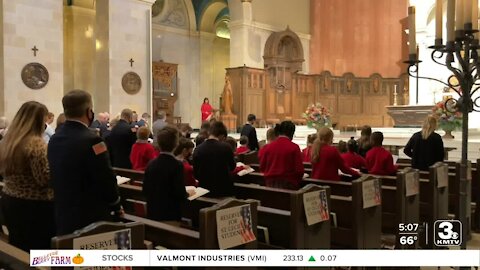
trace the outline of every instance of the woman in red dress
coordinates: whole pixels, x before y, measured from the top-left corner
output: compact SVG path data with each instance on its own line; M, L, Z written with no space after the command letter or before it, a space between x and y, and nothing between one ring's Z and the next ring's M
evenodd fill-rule
M205 97L203 103L201 107L202 119L202 123L206 121L210 121L213 115L213 108L209 103L209 99Z

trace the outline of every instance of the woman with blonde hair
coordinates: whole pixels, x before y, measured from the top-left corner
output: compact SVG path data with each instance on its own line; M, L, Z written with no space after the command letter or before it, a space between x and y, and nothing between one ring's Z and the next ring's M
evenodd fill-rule
M425 120L421 131L415 133L410 139L404 149L404 153L412 159L411 163L413 168L421 170L428 170L430 166L437 162L444 160L444 147L442 139L440 135L435 132L437 125L437 119L433 116L428 116Z
M45 105L34 101L30 101L23 104L12 121L8 132L0 143L0 172L4 178L4 186L1 206L9 233L9 242L13 245L26 251L33 249L49 249L51 237L55 236L53 191L49 186L50 177L47 156L47 146L42 137L45 129L45 123L48 111Z
M360 176L358 172L346 166L337 148L332 146L333 138L333 133L331 129L323 126L317 133L317 139L313 142L311 162L312 160L312 178L323 180L341 181L341 178L338 172L339 170L343 173L352 176L352 178L356 178Z

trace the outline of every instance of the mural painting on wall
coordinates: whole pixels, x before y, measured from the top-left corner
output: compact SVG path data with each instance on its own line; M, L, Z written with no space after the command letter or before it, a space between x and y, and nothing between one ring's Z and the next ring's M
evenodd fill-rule
M131 95L138 93L140 91L142 83L140 76L137 73L133 72L127 72L122 78L122 87L126 93L130 94Z
M47 69L46 68L46 67L39 63L34 62L26 65L24 67L21 72L21 77L24 84L31 89L40 89L44 87L48 82L49 78L49 74Z
M156 0L152 7L152 15L154 23L159 23L164 25L176 27L181 28L188 28L188 20L187 9L185 5L184 1L176 0Z

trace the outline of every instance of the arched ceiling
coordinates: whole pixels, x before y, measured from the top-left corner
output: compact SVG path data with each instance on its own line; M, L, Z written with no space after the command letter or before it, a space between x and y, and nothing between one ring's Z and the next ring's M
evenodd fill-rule
M227 0L191 0L195 10L195 14L197 26L197 30L208 32L215 32L215 25L218 21L222 19L224 20L228 18L229 20L229 13L228 4Z

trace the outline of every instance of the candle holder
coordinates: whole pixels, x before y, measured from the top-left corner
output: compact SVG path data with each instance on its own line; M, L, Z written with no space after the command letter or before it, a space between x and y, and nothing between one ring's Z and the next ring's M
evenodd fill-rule
M465 24L465 30L459 30L455 31L455 40L446 42L444 46L439 39L435 40L435 44L429 47L432 51L431 58L435 63L443 66L452 72L456 79L445 82L435 78L420 76L418 74L418 65L421 61L417 60L417 55L409 55L409 59L403 63L408 64L407 73L412 77L418 79L426 79L438 82L457 93L459 97L458 99L451 97L444 101L446 109L452 112L462 112L462 147L461 151L460 192L459 201L457 201L460 210L457 218L463 223L463 234L462 249L466 248L467 237L471 229L467 211L471 207L467 207L470 203L467 196L468 181L467 177L468 157L468 125L469 113L476 111L480 111L480 96L473 98L474 94L480 89L479 75L480 65L477 49L479 49L479 41L474 34L479 31L476 29L472 29L472 24Z

